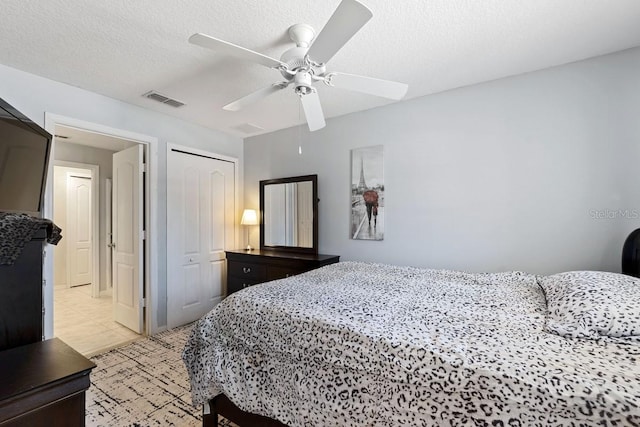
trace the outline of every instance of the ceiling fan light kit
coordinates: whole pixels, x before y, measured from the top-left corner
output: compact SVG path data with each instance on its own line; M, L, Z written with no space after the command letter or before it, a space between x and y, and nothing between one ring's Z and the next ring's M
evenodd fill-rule
M244 60L260 64L279 71L285 80L260 89L224 106L223 110L238 111L243 108L293 84L295 92L300 99L310 132L325 127L325 120L317 90L312 86L320 80L329 86L397 100L401 99L407 93L408 85L401 83L368 77L336 72L326 73L326 63L374 16L368 8L356 0L342 0L317 37L313 28L306 24L296 24L289 27L288 34L296 46L285 51L278 60L243 47L200 33L192 35L188 40L193 44Z

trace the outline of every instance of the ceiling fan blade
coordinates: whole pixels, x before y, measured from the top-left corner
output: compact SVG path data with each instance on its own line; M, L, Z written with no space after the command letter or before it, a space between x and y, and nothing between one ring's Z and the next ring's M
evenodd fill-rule
M289 82L284 82L280 83L276 83L267 87L261 89L245 96L224 106L223 105L223 110L230 111L237 111L244 107L253 103L269 95L287 87L289 84Z
M373 15L371 11L365 6L355 0L343 0L341 2L312 44L307 53L310 59L319 63L327 63L352 37L357 32L364 26Z
M396 100L402 99L405 95L408 89L408 85L403 83L356 75L336 72L327 75L325 81L328 85L340 88L369 94Z
M277 68L282 66L286 67L286 64L278 60L248 49L207 35L200 33L196 33L189 38L189 42L196 45L214 50L219 53L229 55L241 59L261 64L271 68Z
M299 95L308 125L310 131L314 131L325 127L325 121L321 106L320 100L316 90L304 95Z

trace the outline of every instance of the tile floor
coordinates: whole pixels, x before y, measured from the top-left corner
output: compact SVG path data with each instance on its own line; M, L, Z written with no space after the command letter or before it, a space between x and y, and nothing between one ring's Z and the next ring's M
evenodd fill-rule
M113 321L113 312L111 296L103 296L99 298L91 298L91 285L69 288L63 288L55 287L54 292L54 336L59 338L85 356L89 357L131 342L142 337L125 327Z

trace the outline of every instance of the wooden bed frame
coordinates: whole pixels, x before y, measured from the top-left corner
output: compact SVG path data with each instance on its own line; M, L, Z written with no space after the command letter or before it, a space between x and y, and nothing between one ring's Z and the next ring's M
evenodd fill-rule
M287 427L285 424L267 417L243 411L230 401L226 395L221 394L209 401L210 413L203 413L203 427L218 427L218 414L241 427Z

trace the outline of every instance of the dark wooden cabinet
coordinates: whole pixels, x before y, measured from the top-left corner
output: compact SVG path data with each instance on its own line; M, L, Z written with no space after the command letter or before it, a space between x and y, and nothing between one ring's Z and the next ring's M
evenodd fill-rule
M226 251L227 263L227 295L258 283L284 278L340 261L338 255L310 254L296 253L288 251L254 250L250 251L244 250Z
M85 425L85 392L90 385L89 373L96 366L89 360L58 339L54 338L14 348L0 352L0 427L16 427L20 426L39 427L73 427Z
M25 245L17 260L12 265L0 265L0 350L3 350L43 340L43 284L42 279L43 247L46 236L46 227L42 226Z
M94 364L58 339L43 340L43 246L47 236L47 226L43 224L30 235L22 238L28 239L14 263L0 264L0 427L16 427L20 426L39 427L72 427L85 425L85 391L90 385L89 374ZM4 239L17 238L10 227L4 227L9 231Z

